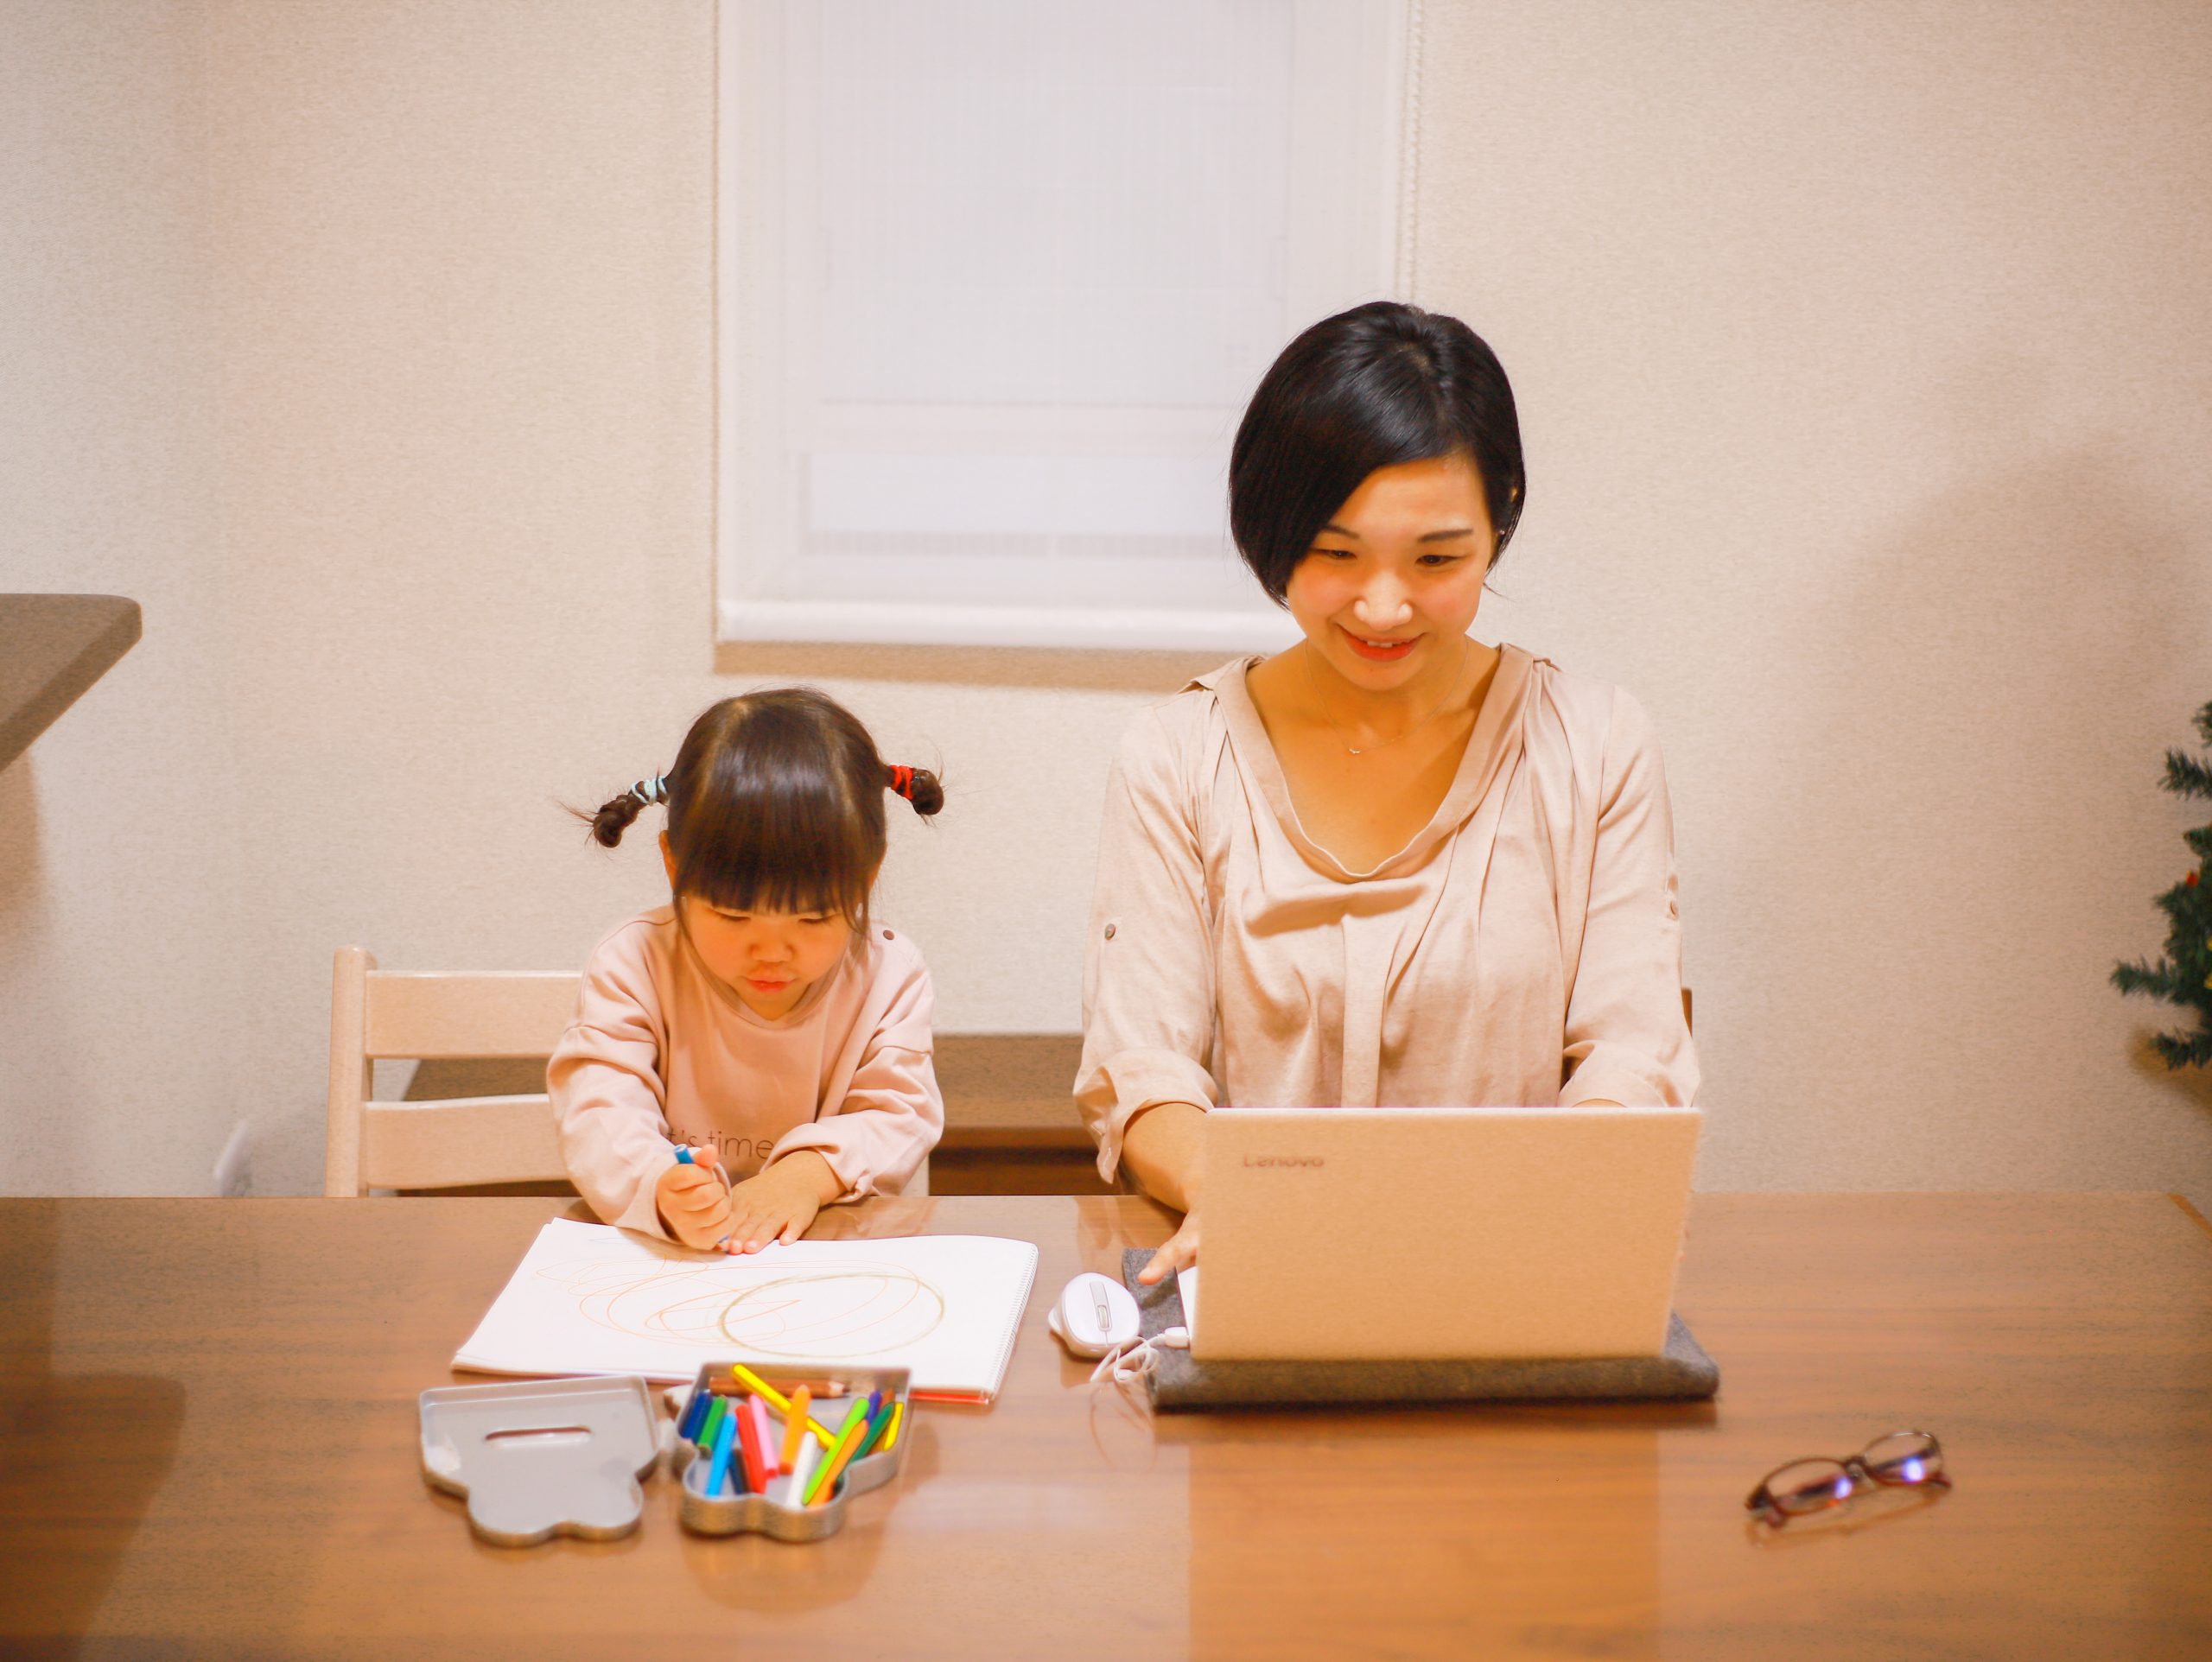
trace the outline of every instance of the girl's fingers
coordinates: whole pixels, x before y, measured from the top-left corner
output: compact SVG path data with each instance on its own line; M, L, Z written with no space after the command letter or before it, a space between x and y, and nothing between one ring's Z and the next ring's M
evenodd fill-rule
M796 1221L780 1208L772 1210L747 1211L741 1221L734 1224L730 1231L733 1240L746 1253L755 1253L772 1244L786 1244L795 1238Z
M725 1192L718 1181L695 1167L676 1167L677 1175L670 1179L664 1186L664 1193L671 1197L684 1199L705 1195L709 1192L718 1195Z
M718 1189L685 1191L676 1197L673 1209L690 1216L702 1220L717 1213L726 1212L728 1208L726 1198Z
M804 1225L788 1200L779 1196L777 1186L757 1175L738 1183L730 1192L731 1202L728 1221L716 1234L728 1237L725 1248L733 1253L753 1253L775 1244L788 1244L798 1238Z
M728 1232L726 1226L729 1208L726 1195L717 1185L705 1189L684 1192L664 1198L662 1210L674 1234L687 1245L696 1248L713 1246Z

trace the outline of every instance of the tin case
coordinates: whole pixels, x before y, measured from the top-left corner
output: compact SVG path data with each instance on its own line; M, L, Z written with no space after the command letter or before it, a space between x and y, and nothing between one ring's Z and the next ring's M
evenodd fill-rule
M703 1488L710 1462L697 1445L677 1433L694 1393L709 1389L710 1380L730 1378L730 1361L703 1364L689 1392L676 1401L677 1417L666 1430L668 1470L679 1484L679 1519L686 1528L702 1535L721 1536L749 1532L793 1543L823 1539L842 1529L852 1499L890 1481L901 1470L912 1430L908 1369L767 1364L746 1359L747 1369L784 1395L801 1382L840 1382L849 1388L842 1397L816 1397L811 1416L833 1432L852 1398L880 1390L886 1401L900 1405L896 1443L851 1462L842 1472L829 1499L814 1507L796 1507L763 1494L748 1493L708 1497Z

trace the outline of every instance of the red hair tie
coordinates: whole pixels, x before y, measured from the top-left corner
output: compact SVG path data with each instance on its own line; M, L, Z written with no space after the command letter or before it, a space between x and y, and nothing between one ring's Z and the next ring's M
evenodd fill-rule
M912 802L914 770L910 766L891 764L888 770L890 777L890 789L903 798Z

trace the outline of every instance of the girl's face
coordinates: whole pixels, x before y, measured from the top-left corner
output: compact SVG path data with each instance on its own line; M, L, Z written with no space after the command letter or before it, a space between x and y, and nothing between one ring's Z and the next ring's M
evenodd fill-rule
M791 1012L810 985L832 971L850 944L853 929L842 912L798 913L725 910L691 894L677 898L680 922L702 963L755 1013L772 1020ZM663 850L672 888L675 866L664 835Z
M1394 693L1440 676L1459 673L1463 638L1477 616L1494 539L1481 479L1470 458L1463 454L1379 468L1367 476L1317 535L1308 555L1294 568L1285 593L1289 609L1320 660L1356 687L1375 693Z

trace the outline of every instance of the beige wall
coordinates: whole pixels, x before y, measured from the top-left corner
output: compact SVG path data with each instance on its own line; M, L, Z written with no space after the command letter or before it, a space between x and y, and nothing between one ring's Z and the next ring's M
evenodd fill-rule
M330 5L15 3L0 12L0 587L114 590L145 601L146 640L0 783L0 1189L200 1192L233 1121L251 1120L264 1193L317 1182L329 949L360 941L395 967L567 966L656 883L649 849L590 852L558 812L664 761L697 707L765 676L809 675L852 702L894 754L943 762L953 804L935 827L900 827L883 903L929 950L947 1031L1070 1030L1103 768L1122 724L1187 665L1093 656L715 652L709 639L711 7L399 0ZM1462 7L1427 5L1417 298L1467 316L1499 346L1523 399L1533 503L1484 626L1640 693L1668 742L1712 1123L1700 1179L1708 1187L2152 1186L2212 1197L2212 1088L2145 1065L2139 1039L2161 1013L2103 985L2110 961L2162 938L2147 897L2179 872L2185 812L2152 790L2158 753L2212 691L2207 332L2212 19L2196 8Z

